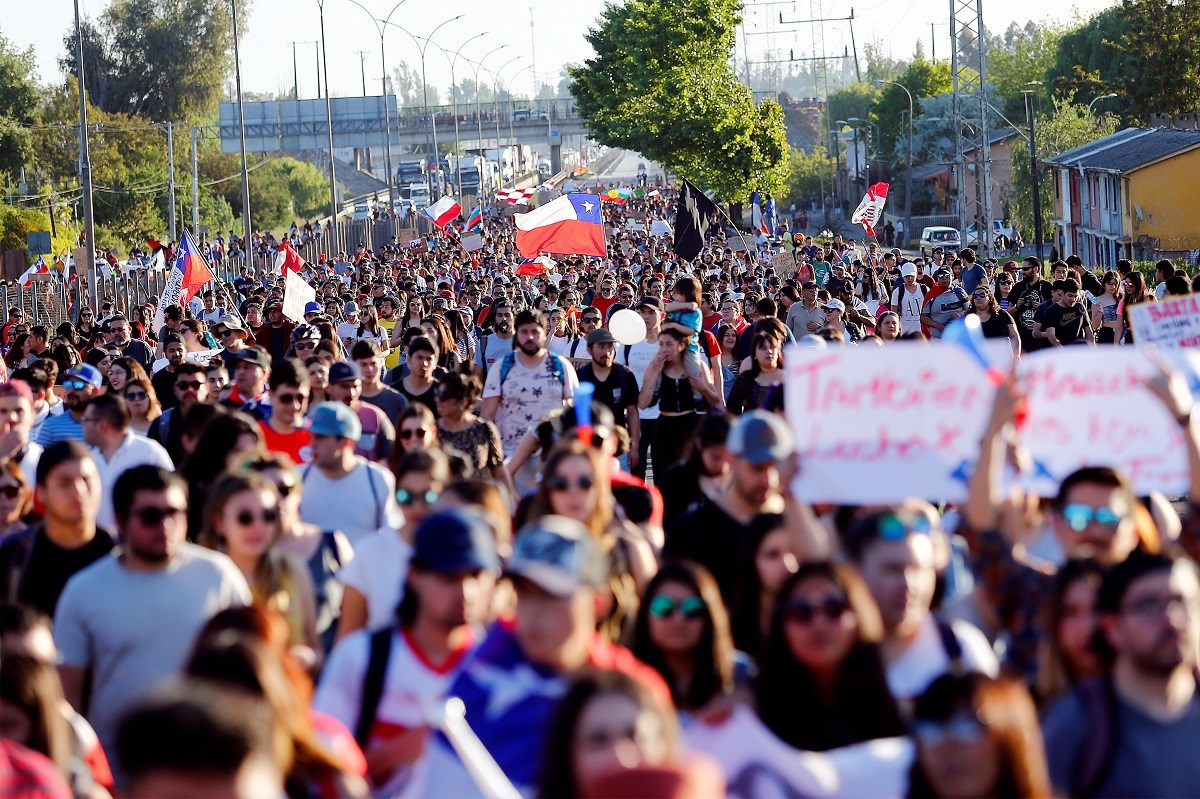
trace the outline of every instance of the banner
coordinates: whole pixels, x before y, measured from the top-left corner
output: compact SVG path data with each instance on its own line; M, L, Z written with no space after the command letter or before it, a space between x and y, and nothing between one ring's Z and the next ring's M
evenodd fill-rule
M304 323L304 307L309 302L316 301L316 290L304 280L297 272L289 271L286 273L283 303L283 314L297 323Z
M1159 302L1151 302L1128 306L1129 316L1135 339L1140 344L1155 344L1165 349L1176 349L1200 347L1200 302L1195 295L1166 298Z
M708 754L719 763L726 775L726 797L733 799L758 799L762 797L802 797L806 799L901 799L908 791L908 774L914 755L913 744L906 738L879 739L822 752L808 752L795 749L775 737L748 708L739 704L721 725L691 724L684 733L688 750Z
M650 234L653 236L669 236L673 234L673 232L669 222L659 219L651 220Z
M783 279L790 278L794 276L798 268L797 261L792 251L782 251L775 254L772 259L772 267L774 268L776 275Z
M982 367L961 347L937 344L897 342L881 347L839 347L822 350L792 346L786 352L786 412L795 436L801 471L793 484L794 495L802 502L829 502L859 505L893 504L915 495L936 502L963 501L994 391Z
M484 244L483 237L478 234L469 234L461 238L460 242L463 248L467 252L474 252L483 248Z
M1135 493L1143 495L1155 489L1171 497L1187 494L1189 475L1182 429L1143 384L1157 373L1157 368L1138 347L1068 347L1039 351L1024 358L1017 373L1028 398L1028 418L1020 434L1034 462L1032 489L1043 496L1054 496L1062 479L1082 466L1112 466L1131 479Z

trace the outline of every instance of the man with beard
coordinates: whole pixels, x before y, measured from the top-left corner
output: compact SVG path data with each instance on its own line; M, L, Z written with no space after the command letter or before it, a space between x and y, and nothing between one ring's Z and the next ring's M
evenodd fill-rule
M593 400L606 406L612 411L615 424L626 428L629 434L631 456L637 453L640 437L640 421L638 413L638 401L639 387L636 379L628 368L615 362L616 350L616 340L606 328L597 328L587 334L586 343L591 362L580 367L578 373L580 383L591 383L595 388Z
M177 373L177 369L184 361L185 349L180 336L172 334L164 338L163 345L163 353L167 360L167 364L154 373L151 379L152 386L163 410L175 407L176 401L173 389Z
M1052 299L1052 285L1043 278L1043 268L1041 263L1034 255L1024 259L1022 263L1022 279L1016 282L1009 295L1010 311L1016 322L1021 340L1023 354L1050 346L1046 340L1034 336L1035 318L1038 308Z
M1197 691L1197 653L1200 642L1200 585L1194 563L1182 558L1137 550L1106 574L1098 594L1099 633L1114 655L1108 673L1084 682L1048 712L1043 725L1049 771L1057 793L1073 796L1200 796L1200 763L1194 755L1200 740L1200 696Z
M116 726L121 715L163 679L176 674L192 648L196 634L212 615L226 608L248 604L252 600L245 578L227 556L187 542L187 487L177 474L152 466L138 466L120 475L113 489L114 516L123 547L117 556L105 556L70 579L59 600L54 623L55 640L61 655L60 675L67 700L92 723L106 751L114 751Z
M499 299L491 306L491 315L495 333L481 337L476 352L477 364L483 372L485 376L491 372L494 365L507 354L513 351L515 344L513 324L515 319L512 303L506 299Z
M127 318L119 314L109 320L110 343L118 346L121 350L123 355L133 358L147 370L151 370L154 359L150 346L140 339L133 339L130 323Z
M44 448L56 442L70 440L83 441L82 417L90 398L102 392L103 377L97 368L89 364L81 363L68 370L62 385L66 392L63 402L67 412L49 418L42 426L38 433L37 443Z

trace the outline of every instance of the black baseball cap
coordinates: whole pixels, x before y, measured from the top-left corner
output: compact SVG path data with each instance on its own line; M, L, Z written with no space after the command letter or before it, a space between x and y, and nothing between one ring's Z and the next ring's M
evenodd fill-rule
M415 532L411 562L415 568L446 574L459 574L483 571L499 574L501 566L496 547L496 532L484 516L473 510L457 508L434 512L421 521Z

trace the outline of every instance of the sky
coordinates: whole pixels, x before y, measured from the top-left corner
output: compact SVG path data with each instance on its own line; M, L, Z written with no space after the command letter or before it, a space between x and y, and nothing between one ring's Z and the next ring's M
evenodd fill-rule
M486 57L485 65L495 71L515 56L522 57L501 69L501 76L519 94L531 92L535 67L538 81L557 84L563 64L581 61L591 53L584 34L595 24L606 0L462 0L444 5L422 0L404 0L391 20L422 38L443 21L463 13L463 18L442 27L433 41L453 52L462 46L462 55L476 60L502 44L506 47ZM276 93L289 90L293 84L292 41L317 41L320 33L317 0L252 0L251 17L240 39L244 90ZM931 34L939 37L936 48L939 58L949 54L947 0L866 0L855 8L854 32L861 56L864 43L877 39L896 59L911 56L919 39L929 54ZM363 93L359 51L366 50L367 93L377 94L380 86L379 37L366 12L347 0L325 0L326 43L333 94L351 96ZM34 46L42 81L58 80L63 37L73 20L72 0L48 0L43 4L3 0L6 10L0 23L0 31L18 47ZM752 61L770 50L808 54L812 45L810 25L779 25L780 13L785 20L810 18L810 0L775 2L746 0L744 40L739 33L738 58L745 59L741 42L746 42ZM983 0L985 26L999 34L1012 22L1067 20L1077 12L1086 16L1115 4L1115 0L1075 0L1074 5L1047 4L1042 0ZM389 72L399 60L417 66L421 59L413 39L395 29L385 36ZM301 98L316 97L316 47L312 43L297 45ZM426 54L427 81L444 89L451 83L449 58L430 46ZM839 54L851 43L847 22L827 23L824 43L827 53ZM824 17L847 17L852 2L824 0ZM112 0L79 0L83 16L96 17ZM391 0L358 0L380 18L393 8ZM461 80L467 67L460 59L456 77Z

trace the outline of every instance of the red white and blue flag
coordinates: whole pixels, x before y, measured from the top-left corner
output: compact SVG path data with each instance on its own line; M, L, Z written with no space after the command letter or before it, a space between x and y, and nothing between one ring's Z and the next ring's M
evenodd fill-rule
M184 305L190 301L206 283L214 279L213 273L190 234L185 230L181 241L176 251L176 258L173 266L168 275L157 309L152 329L159 330L164 323L163 314L168 305Z
M464 224L463 229L468 232L472 232L478 229L482 229L482 214L480 205L476 205L469 213Z
M32 265L30 265L27 269L18 279L19 285L23 288L29 285L34 274L48 274L49 268L41 255Z
M275 265L279 275L284 276L290 271L300 272L306 264L304 260L291 246L290 241L283 239L279 245L275 260Z
M875 236L874 227L881 219L889 187L889 183L879 182L869 187L865 196L853 214L851 221L856 224L860 223L864 226L866 234L870 236Z
M572 193L563 195L528 213L515 215L516 233L515 238L518 249L525 258L532 258L543 252L604 257L607 253L599 198L592 194Z
M439 228L444 230L449 223L461 214L461 207L450 195L444 195L435 203L420 210L421 214L431 221Z

